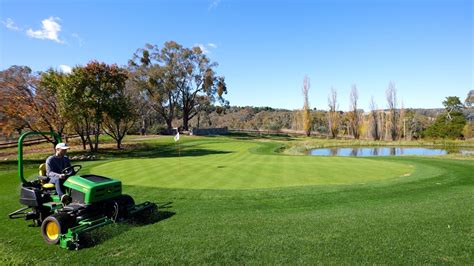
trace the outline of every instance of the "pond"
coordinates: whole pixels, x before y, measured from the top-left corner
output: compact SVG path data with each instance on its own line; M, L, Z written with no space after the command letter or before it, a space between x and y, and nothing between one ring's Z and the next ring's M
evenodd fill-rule
M449 153L472 154L473 152L472 150L462 149L448 149L417 147L335 147L331 148L321 148L310 150L308 154L310 155L323 156L344 156L342 157L353 156L359 157L366 156L389 156L412 155L429 156L444 155Z

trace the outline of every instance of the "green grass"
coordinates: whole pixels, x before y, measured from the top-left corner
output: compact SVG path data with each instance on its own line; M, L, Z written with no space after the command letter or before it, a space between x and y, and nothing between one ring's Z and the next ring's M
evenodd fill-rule
M75 252L44 244L38 228L27 226L27 222L20 220L8 220L7 214L18 207L18 184L14 164L8 162L0 165L0 202L0 264L101 263L118 264L126 263L167 264L296 264L305 263L342 264L360 264L473 264L474 241L473 184L474 160L454 160L443 157L324 158L320 157L280 155L274 152L283 144L272 139L264 141L220 138L184 138L179 153L170 137L144 141L134 151L108 152L104 156L114 156L114 159L84 163L83 172L99 173L121 179L126 193L130 194L138 201L151 200L158 203L161 212L157 222L146 225L120 224L103 227L90 236L95 244L88 248ZM25 170L31 176L36 170L32 167Z
M209 141L195 140L172 146L173 154L177 153L178 158L172 157L138 158L134 159L118 160L92 168L91 172L101 175L113 176L123 181L127 184L151 187L175 188L210 189L245 189L296 186L365 183L376 180L389 179L411 174L414 169L408 164L368 159L346 158L317 158L306 156L276 156L268 152L277 147L274 143L267 143L261 147L254 142L242 141L225 141L219 139ZM348 171L352 175L347 175Z

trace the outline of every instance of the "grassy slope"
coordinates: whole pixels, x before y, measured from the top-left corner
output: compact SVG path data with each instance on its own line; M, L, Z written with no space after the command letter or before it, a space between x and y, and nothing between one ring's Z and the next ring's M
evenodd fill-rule
M327 263L451 263L473 264L473 178L474 162L466 161L408 157L403 158L377 158L372 160L381 163L389 162L416 167L411 176L394 180L385 180L364 184L314 186L241 190L213 190L157 188L160 183L149 182L148 187L126 185L124 190L135 197L137 201L152 200L163 206L159 222L141 226L124 224L108 226L95 232L94 238L98 245L76 252L69 252L43 243L38 228L28 227L22 220L7 220L6 215L18 206L18 186L15 169L0 171L0 189L0 263L99 263L103 262L114 263L132 262L153 263L302 263L320 262ZM270 152L275 146L267 145L255 151L261 153ZM88 163L84 172L99 166L101 162ZM33 173L35 169L28 169L28 173Z

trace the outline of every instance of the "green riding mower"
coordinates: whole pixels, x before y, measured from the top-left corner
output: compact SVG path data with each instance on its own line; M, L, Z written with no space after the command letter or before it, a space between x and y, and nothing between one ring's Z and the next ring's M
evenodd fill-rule
M150 214L158 209L155 203L147 202L136 204L131 196L122 193L122 186L121 181L106 177L91 174L83 175L77 175L82 166L74 165L65 169L63 173L67 178L63 185L70 200L62 203L53 184L48 183L49 179L46 175L45 164L40 165L39 175L35 180L27 181L23 175L23 139L32 134L50 135L54 137L58 143L62 142L60 136L53 132L28 132L21 135L18 141L18 175L21 181L20 196L20 203L25 206L8 215L10 219L22 218L33 221L36 226L41 226L41 232L44 239L48 244L59 244L60 247L70 249L78 249L88 243L83 243L80 236L95 229L115 222L128 220L138 216Z

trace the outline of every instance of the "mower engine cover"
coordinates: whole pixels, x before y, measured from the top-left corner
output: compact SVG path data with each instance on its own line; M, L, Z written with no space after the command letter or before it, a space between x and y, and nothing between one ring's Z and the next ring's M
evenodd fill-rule
M65 182L64 186L71 189L71 197L74 203L78 203L89 204L111 199L118 197L122 194L122 186L121 181L113 179L106 177L95 175L83 175L81 176L78 175L69 177Z

